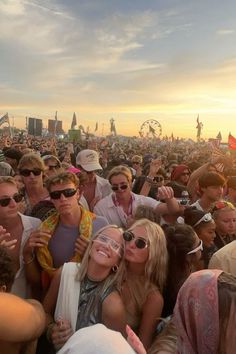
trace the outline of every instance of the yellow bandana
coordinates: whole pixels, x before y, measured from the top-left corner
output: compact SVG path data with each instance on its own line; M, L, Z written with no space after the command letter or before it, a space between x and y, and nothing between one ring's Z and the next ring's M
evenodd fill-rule
M53 260L50 253L47 245L36 249L36 254L38 261L41 266L43 270L49 274L49 276L53 276L57 269L53 267ZM81 235L85 238L90 239L92 232L92 221L95 217L95 215L89 211L85 210L84 208L80 207L81 211L81 217L79 225L79 235ZM52 235L59 221L59 215L56 211L49 216L46 220L41 223L39 229L48 232ZM79 253L75 253L70 261L75 262L80 262L81 258ZM47 237L43 238L48 241Z

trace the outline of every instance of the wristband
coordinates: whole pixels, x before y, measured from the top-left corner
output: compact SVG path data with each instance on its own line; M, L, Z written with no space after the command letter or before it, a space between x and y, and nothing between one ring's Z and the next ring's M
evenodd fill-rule
M28 261L24 261L24 258L23 260L23 264L26 265L30 264L34 261L35 257L35 253L32 252L32 256L30 260Z

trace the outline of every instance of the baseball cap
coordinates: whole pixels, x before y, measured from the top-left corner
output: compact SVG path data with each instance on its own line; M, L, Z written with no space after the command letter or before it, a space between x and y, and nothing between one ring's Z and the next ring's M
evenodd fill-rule
M102 168L100 164L99 163L99 157L97 152L93 150L86 149L81 151L77 154L76 161L76 165L77 165L81 166L84 170L89 172L91 171L102 170Z

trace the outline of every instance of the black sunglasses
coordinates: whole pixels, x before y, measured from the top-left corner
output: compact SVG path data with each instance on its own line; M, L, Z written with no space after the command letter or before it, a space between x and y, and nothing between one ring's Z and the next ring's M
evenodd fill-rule
M134 240L135 246L139 249L143 249L147 247L148 247L149 242L145 239L141 237L135 237L135 236L132 231L125 231L123 234L123 239L128 242L131 242L129 241Z
M165 178L161 176L157 176L153 178L153 182L162 182L164 179Z
M128 187L128 185L124 184L120 185L112 185L111 188L113 191L118 191L119 189L122 190L126 190Z
M25 177L29 177L32 172L34 175L35 176L39 176L41 174L42 170L37 168L36 168L31 170L29 169L24 169L20 170L20 175L24 176Z
M72 188L69 188L67 189L54 191L49 193L49 194L52 200L53 199L60 199L60 198L62 194L67 198L74 196L76 194L77 190Z
M3 208L4 207L8 206L11 201L12 200L13 200L17 203L18 203L22 200L23 196L21 194L17 193L15 194L11 197L5 197L0 199L0 204Z

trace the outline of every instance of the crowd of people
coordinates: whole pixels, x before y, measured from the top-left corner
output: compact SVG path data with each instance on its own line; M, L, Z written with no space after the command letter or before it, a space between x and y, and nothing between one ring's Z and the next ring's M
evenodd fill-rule
M213 153L208 143L177 139L156 139L111 137L107 138L95 138L78 143L46 137L42 138L17 136L13 138L1 137L0 170L0 354L54 354L125 353L152 354L234 354L236 346L235 331L236 323L236 156L224 148L219 148Z

